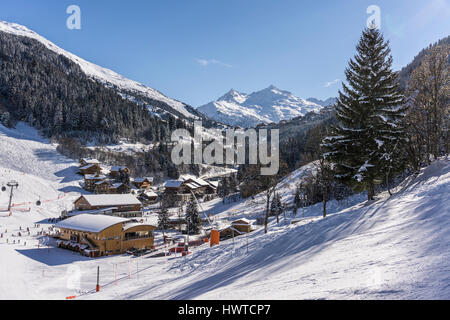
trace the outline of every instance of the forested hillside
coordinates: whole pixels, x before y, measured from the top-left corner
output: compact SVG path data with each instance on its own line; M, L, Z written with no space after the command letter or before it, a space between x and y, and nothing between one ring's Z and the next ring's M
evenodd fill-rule
M400 71L399 75L400 81L402 88L406 88L407 84L408 81L413 71L418 68L424 59L430 52L432 49L441 46L446 45L450 45L450 36L448 36L432 44L431 44L426 48L419 52L413 60L413 61L406 66Z
M66 57L58 54L48 49L37 40L25 37L0 32L0 107L3 123L8 124L18 120L24 121L42 130L47 137L74 136L91 140L100 143L116 142L120 138L127 138L133 141L159 141L168 136L169 131L177 127L184 127L183 121L177 120L170 115L166 115L166 121L151 115L146 106L137 104L123 97L111 88L87 77L77 64Z

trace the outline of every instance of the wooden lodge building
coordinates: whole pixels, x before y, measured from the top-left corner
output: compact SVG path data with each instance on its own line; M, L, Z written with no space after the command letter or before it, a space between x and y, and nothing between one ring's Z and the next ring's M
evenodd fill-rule
M199 178L189 178L182 180L170 180L166 182L165 187L165 191L169 193L186 194L191 194L191 192L201 196L207 194L215 194L217 190L217 186L215 183L209 182Z
M165 190L165 192L170 193L181 193L183 192L183 188L182 187L183 181L181 180L167 180L164 186Z
M109 192L110 187L109 182L105 180L100 180L102 181L99 181L94 184L94 188L93 192L96 194L104 194Z
M95 174L100 174L101 170L101 168L99 164L89 164L85 166L84 166L79 169L79 171L82 175Z
M252 232L250 220L243 218L234 221L230 224L232 225L227 227L220 230L219 229L221 239L225 239L234 237L248 233Z
M208 182L202 179L198 178L186 178L188 179L173 180L169 180L165 182L164 188L164 192L170 195L176 195L176 199L173 200L171 205L176 206L183 202L188 202L193 192L196 196L201 197L208 194L216 194L217 190L217 184L213 182Z
M84 255L94 257L117 254L123 253L130 249L150 249L154 248L154 238L153 231L155 227L147 224L139 223L134 220L111 216L103 215L82 214L63 220L54 225L57 230L57 243L59 247L79 252Z
M130 169L125 166L112 166L110 170L109 176L114 179L119 177L121 173L128 174L129 176L130 172Z
M210 181L206 180L206 181L208 184L208 186L206 188L206 193L209 194L216 194L217 192L218 187L219 183L218 181Z
M148 189L152 187L153 181L153 177L145 177L143 178L136 178L133 180L133 184L134 184L136 188L141 189Z
M208 185L208 183L203 180L199 178L191 178L183 180L183 184L184 188L186 189L187 193L194 192L195 194L202 195L206 194L206 190Z
M159 197L158 196L153 190L141 190L141 192L138 192L138 199L143 203L146 205L148 205L153 204L157 202Z
M109 193L112 194L125 194L130 193L131 189L129 186L123 183L114 183L109 186Z
M87 158L83 158L79 160L80 167L83 167L91 164L95 164L100 165L100 162L96 159Z
M84 186L85 190L93 192L95 191L96 184L99 182L104 181L106 180L106 176L99 174L89 174L84 176Z
M74 208L76 209L69 214L72 215L79 214L86 210L92 211L99 210L108 210L108 214L116 216L131 218L130 217L142 217L142 204L136 197L131 194L99 194L97 195L81 195L74 203Z
M236 229L242 233L250 233L251 231L251 223L248 219L242 218L232 222L232 226Z

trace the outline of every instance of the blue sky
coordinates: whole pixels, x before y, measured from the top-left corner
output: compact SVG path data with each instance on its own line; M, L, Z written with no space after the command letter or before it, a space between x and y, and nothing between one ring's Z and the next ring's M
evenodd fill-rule
M337 94L348 61L354 54L356 44L369 16L365 11L369 5L378 5L381 10L382 31L390 42L394 59L394 68L398 69L410 62L421 49L443 37L449 35L450 25L450 0L339 0L320 1L290 0L135 0L124 1L86 0L79 1L53 0L3 0L0 5L0 19L25 25L63 48L76 54L89 61L111 69L127 77L151 86L169 96L197 107L219 97L232 88L249 93L265 88L272 84L304 98L313 97L324 99ZM70 30L66 28L66 8L73 3L81 8L81 30Z

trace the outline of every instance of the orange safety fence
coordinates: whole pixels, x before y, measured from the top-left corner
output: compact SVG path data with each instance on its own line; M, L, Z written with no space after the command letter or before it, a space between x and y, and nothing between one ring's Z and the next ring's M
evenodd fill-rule
M31 208L30 207L26 208L18 209L20 208L13 208L12 206L11 211L20 212L30 212L31 210ZM8 211L8 208L6 207L2 208L0 208L0 211L4 212Z
M60 194L57 198L44 200L40 201L43 203L46 203L56 201L61 199L65 197L66 197L67 194L65 192L64 194ZM27 205L31 205L35 202L24 202L20 203L15 203L11 204L11 207L18 207ZM7 209L8 208L4 209L7 210ZM4 210L2 209L0 209L0 210Z

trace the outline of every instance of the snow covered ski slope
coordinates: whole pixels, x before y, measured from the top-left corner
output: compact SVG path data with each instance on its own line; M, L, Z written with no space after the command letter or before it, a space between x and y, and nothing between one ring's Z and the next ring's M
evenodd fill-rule
M20 183L13 200L15 206L11 216L4 210L0 210L0 299L64 299L70 295L80 299L349 299L450 299L450 161L444 158L435 162L416 176L411 176L403 182L392 197L382 193L374 203L366 204L364 195L356 195L345 201L329 203L330 215L325 219L321 217L321 204L307 208L304 215L299 209L297 224L290 224L294 217L288 211L286 223L281 216L279 226L273 218L269 226L269 233L265 235L260 228L248 235L221 242L220 246L209 248L208 244L192 249L192 255L151 258L147 256L135 257L124 255L91 259L72 252L47 245L46 238L36 234L49 228L48 218L57 217L80 194L79 176L75 174L76 163L58 154L54 145L41 138L34 129L19 123L15 130L0 126L0 185L14 179ZM203 204L208 211L225 220L247 217L253 222L254 214L263 210L264 204L258 198L233 203L212 202ZM278 191L286 202L291 198L297 182L305 172L314 170L311 164L294 172L282 181ZM0 192L0 209L8 205L8 192ZM100 269L101 292L95 293L95 287L98 265ZM42 206L35 205L38 199L42 200Z
M284 226L283 222L278 226L272 221L269 234L265 235L259 230L250 235L236 238L234 243L230 240L212 249L205 245L186 258L171 258L162 275L152 270L141 275L141 283L130 285L126 283L109 288L89 298L144 299L360 299L450 299L450 162L446 159L441 159L415 177L411 177L404 182L397 194L390 198L384 197L369 205L363 202L349 207L324 219L320 217L320 206L316 206L316 216L295 225Z

